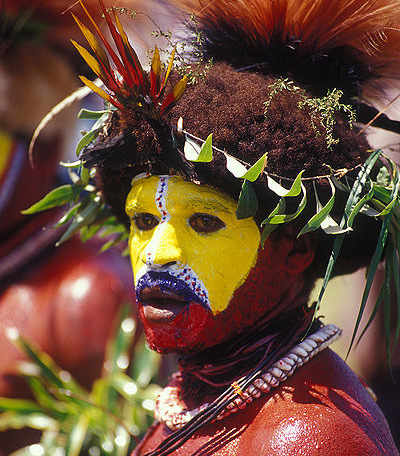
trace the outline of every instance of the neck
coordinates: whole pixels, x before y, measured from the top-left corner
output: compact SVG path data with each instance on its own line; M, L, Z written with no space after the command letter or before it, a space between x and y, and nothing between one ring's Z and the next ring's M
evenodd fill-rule
M300 341L310 326L314 313L314 308L308 308L304 302L300 306L298 300L296 307L282 312L283 307L279 306L266 314L259 322L231 339L193 355L182 357L179 361L179 372L174 379L180 384L184 400L191 403L194 397L201 402L208 401L218 395L228 386L240 378L248 375L256 369L267 368L271 365L292 347Z

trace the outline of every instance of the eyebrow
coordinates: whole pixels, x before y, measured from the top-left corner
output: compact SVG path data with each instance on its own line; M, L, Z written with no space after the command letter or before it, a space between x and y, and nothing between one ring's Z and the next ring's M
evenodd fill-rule
M201 209L221 211L222 212L229 212L230 214L231 210L218 200L211 198L203 198L200 197L196 198L190 198L185 201L184 206L187 208L195 208L200 207Z

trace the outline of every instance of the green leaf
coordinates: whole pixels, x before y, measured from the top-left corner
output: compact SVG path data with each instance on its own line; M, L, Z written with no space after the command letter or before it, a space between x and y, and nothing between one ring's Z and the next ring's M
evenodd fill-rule
M347 357L350 352L354 342L365 308L370 291L377 268L382 256L382 254L386 241L388 235L391 213L386 215L383 221L375 250L368 268L367 278L356 322L353 332L349 348L347 353Z
M376 215L376 217L387 215L392 209L398 200L398 197L400 185L399 173L398 169L396 165L393 161L389 160L392 168L393 182L393 188L390 196L391 200L381 211L381 212Z
M248 180L244 180L240 194L236 211L236 215L238 219L242 219L250 217L253 217L256 213L258 209L258 201L257 196L251 184Z
M161 360L160 355L153 351L148 348L145 342L144 337L142 337L139 343L136 345L131 370L131 376L136 383L139 387L144 388L148 386L152 379L156 374L158 370L159 364Z
M15 412L5 412L0 415L0 431L4 431L10 429L22 429L27 427L39 430L43 430L48 429L57 430L57 421L43 413L22 414Z
M302 198L295 212L290 214L281 213L280 201L274 210L262 223L262 225L267 224L280 224L287 223L295 219L299 216L306 206L307 200L306 190L303 184L301 183ZM275 209L278 211L274 213Z
M76 191L73 186L68 184L69 185L64 185L57 188L48 193L44 198L34 204L26 210L20 212L25 215L34 214L38 212L44 211L58 206L62 206L70 202L74 199L76 195Z
M212 141L212 134L210 134L207 138L205 142L203 144L201 148L198 156L196 160L192 160L195 162L211 162L213 158Z
M99 196L96 196L93 200L89 202L87 206L82 210L78 211L73 222L72 222L56 244L57 247L69 239L83 226L88 225L94 221L98 212L100 208L100 202L101 200Z
M76 148L76 156L80 157L79 156L81 151L87 146L94 141L96 137L97 137L101 130L101 128L97 128L97 129L92 130L85 134L80 140Z
M29 400L17 399L0 397L0 411L11 411L21 413L42 413L44 409L34 402Z
M81 173L80 177L83 188L84 187L89 183L90 177L90 173L89 169L83 166L81 168Z
M78 160L74 162L64 162L60 161L60 165L63 167L68 168L78 168L83 165L81 160Z
M269 176L267 178L268 183L268 187L276 194L281 197L291 197L298 196L302 190L301 187L301 180L304 170L302 170L296 177L290 189L286 189Z
M69 221L71 220L71 218L75 216L78 211L85 202L84 200L83 200L74 205L66 212L63 215L57 222L54 226L56 228L65 224Z
M251 182L253 182L257 179L264 169L266 165L267 161L268 152L267 152L243 175L242 178L247 180Z
M72 430L69 436L67 445L65 453L65 456L79 456L88 428L89 420L85 413L79 417L78 421Z
M80 231L80 238L83 243L87 242L89 240L95 236L100 230L102 228L101 224L94 224L90 226L84 226Z
M211 162L213 158L212 141L212 135L211 133L201 147L193 140L187 136L185 140L184 150L185 158L190 161L195 162Z
M79 112L77 117L80 119L85 119L96 120L102 117L105 114L109 116L110 112L109 110L105 110L97 111L85 109L81 109Z
M314 180L313 182L313 186L316 202L316 206L317 212L306 224L301 230L297 236L298 237L306 233L311 232L317 230L326 219L329 215L333 207L335 199L335 188L331 180L332 179L328 179L331 189L331 196L325 206L322 206L319 199Z
M371 200L374 194L374 188L369 178L368 180L370 184L370 188L367 194L365 195L356 202L356 204L352 205L351 211L347 218L347 225L348 227L352 227L355 218L367 202Z
M340 223L340 228L345 228L346 223L356 204L368 178L376 161L381 153L381 151L377 150L371 154L362 166L352 187L345 206L345 210ZM315 314L319 308L338 257L339 257L343 243L345 234L336 235L331 253L325 273L315 309ZM354 342L355 333L353 333L353 340ZM360 314L359 317L361 319Z

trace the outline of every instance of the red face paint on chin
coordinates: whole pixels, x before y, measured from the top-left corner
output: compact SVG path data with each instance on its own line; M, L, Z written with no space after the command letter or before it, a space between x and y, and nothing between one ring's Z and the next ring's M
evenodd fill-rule
M282 303L282 297L288 294L288 290L294 291L298 289L297 284L301 287L303 283L300 272L296 274L288 270L287 263L289 245L284 238L282 242L266 242L264 250L260 248L256 264L251 270L245 282L235 292L226 310L216 315L198 303L192 302L174 317L167 321L157 322L147 320L142 306L139 302L139 314L143 324L147 340L151 348L161 353L176 352L187 353L200 351L220 343L250 327L268 312L275 308L279 303L283 306L291 306L292 300L285 304ZM280 312L285 309L279 307Z

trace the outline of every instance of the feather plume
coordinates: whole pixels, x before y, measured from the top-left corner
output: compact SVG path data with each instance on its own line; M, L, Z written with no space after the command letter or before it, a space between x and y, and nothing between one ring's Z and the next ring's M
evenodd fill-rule
M338 86L342 88L345 80L354 79L353 85L358 85L371 78L392 77L397 79L400 75L400 2L396 0L220 0L173 0L174 4L188 11L194 12L199 22L199 30L204 33L203 42L205 52L216 60L223 60L236 66L245 66L257 64L268 64L270 72L299 75L298 79L315 84L321 77L320 68L314 81L312 77L316 64L330 67L323 76L325 87ZM335 73L342 73L342 81L332 80L332 65Z
M116 53L82 0L78 0L100 41L98 41L94 33L87 27L73 14L73 18L82 32L93 52L94 56L85 48L72 40L73 44L86 62L110 93L98 87L85 77L80 77L83 83L105 100L113 105L122 112L133 110L145 112L148 117L157 118L161 115L165 114L182 95L186 85L186 77L182 78L168 94L165 98L164 93L169 74L172 67L175 51L173 49L166 73L162 78L159 51L155 49L150 74L144 71L137 55L130 43L126 33L115 11L110 12L105 6L103 0L99 0L100 7L116 47ZM111 66L107 53L115 67L115 71Z

